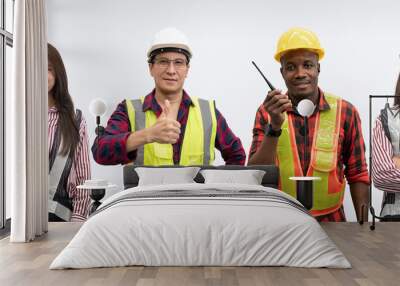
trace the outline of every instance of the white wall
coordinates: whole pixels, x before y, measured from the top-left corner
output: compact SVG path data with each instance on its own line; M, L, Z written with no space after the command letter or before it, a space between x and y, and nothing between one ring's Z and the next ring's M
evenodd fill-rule
M262 102L268 89L265 83L249 61L255 60L276 88L286 88L279 72L279 65L273 59L276 42L281 33L293 26L307 27L316 32L326 52L326 57L321 61L320 88L341 96L356 105L360 111L365 142L369 146L368 111L368 94L392 94L399 69L400 40L399 21L400 2L395 0L320 1L316 0L294 1L287 0L275 1L218 1L205 0L201 1L175 0L168 1L88 0L84 1L52 0L47 2L49 41L59 49L65 62L69 78L70 90L76 105L84 112L90 131L90 141L94 139L95 120L89 115L88 106L92 98L101 97L107 101L109 109L102 122L108 118L118 103L125 98L134 98L145 95L154 87L147 68L146 53L154 33L167 26L174 26L186 33L192 44L194 55L185 87L189 94L216 100L217 106L226 118L230 126L241 139L247 152L250 148L255 111ZM105 178L122 186L121 166L100 166L92 162L93 177ZM354 220L355 216L348 191L345 202L345 209L349 220ZM375 208L380 209L380 194L377 190L373 195Z

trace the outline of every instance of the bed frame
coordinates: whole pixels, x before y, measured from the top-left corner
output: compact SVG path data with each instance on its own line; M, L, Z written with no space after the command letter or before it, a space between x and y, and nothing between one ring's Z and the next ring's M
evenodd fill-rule
M262 170L266 172L262 180L262 185L267 187L278 188L279 178L279 167L272 165L254 165L250 166L230 165L224 165L220 166L197 166L203 170L207 169L230 170L251 170L255 169L258 170ZM139 178L135 170L135 168L140 166L132 165L125 165L123 169L123 175L124 189L135 187L138 186ZM199 172L194 180L198 183L204 183L204 178ZM181 168L184 166L178 166L161 166L153 167L145 166L151 168Z

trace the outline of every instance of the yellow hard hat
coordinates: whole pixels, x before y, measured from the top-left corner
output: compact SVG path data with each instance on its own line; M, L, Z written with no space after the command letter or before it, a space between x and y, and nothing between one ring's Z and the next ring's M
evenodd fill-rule
M323 48L321 48L319 40L315 33L309 30L303 28L299 28L295 27L297 28L292 28L287 31L281 35L277 45L277 49L274 58L280 63L281 56L285 53L291 50L303 49L310 50L318 54L320 61L323 57L325 52Z

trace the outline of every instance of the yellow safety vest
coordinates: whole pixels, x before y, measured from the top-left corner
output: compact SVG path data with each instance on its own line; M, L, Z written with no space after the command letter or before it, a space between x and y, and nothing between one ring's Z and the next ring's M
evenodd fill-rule
M201 99L191 96L192 104L189 108L189 114L182 145L179 165L187 166L190 165L211 165L215 157L214 151L217 125L214 102ZM138 148L135 165L146 165L151 166L170 165L174 165L173 156L173 148L171 144L162 144L156 142L147 144ZM150 127L156 123L157 117L153 110L148 110L144 113L142 107L144 99L144 98L136 100L126 100L126 104L131 128L131 132Z
M345 182L343 177L341 183L336 172L337 165L339 136L340 132L341 110L342 101L340 98L330 94L325 94L325 97L330 106L330 109L317 114L311 150L311 155L310 164L307 172L307 176L312 176L321 177L321 181L313 181L313 207L310 212L315 216L319 216L331 213L338 209L342 204L344 196ZM277 161L280 171L280 184L279 188L290 195L296 198L296 185L295 181L289 180L289 177L296 176L304 176L300 163L293 124L293 115L287 115L282 127L282 133L279 139L277 149Z

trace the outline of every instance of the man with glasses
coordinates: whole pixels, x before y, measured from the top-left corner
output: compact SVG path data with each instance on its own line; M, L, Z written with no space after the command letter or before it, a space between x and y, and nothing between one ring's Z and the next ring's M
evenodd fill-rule
M167 165L210 165L214 160L214 147L221 151L225 164L245 165L245 153L240 139L233 134L225 119L216 108L213 100L206 100L191 96L182 88L190 67L189 63L193 53L184 34L174 28L166 28L157 33L153 42L147 54L150 74L154 78L155 88L146 96L139 99L128 99L119 104L110 119L103 135L99 136L91 148L95 161L101 164L126 164L132 162L136 165L148 165L152 166Z

